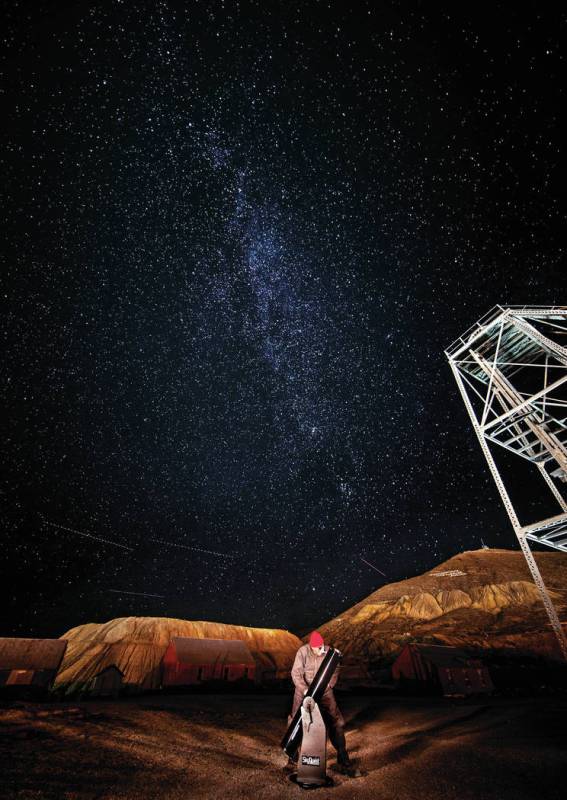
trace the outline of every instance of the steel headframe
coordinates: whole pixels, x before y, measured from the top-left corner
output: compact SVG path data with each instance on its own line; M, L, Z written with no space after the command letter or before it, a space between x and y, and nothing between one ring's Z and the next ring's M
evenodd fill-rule
M567 348L562 345L567 342L567 306L496 306L470 328L445 351L481 447L556 635L563 656L567 662L567 638L530 548L528 539L567 553L567 503L556 482L567 483ZM561 509L561 513L536 522L522 525L491 451L492 445L497 445L534 464Z

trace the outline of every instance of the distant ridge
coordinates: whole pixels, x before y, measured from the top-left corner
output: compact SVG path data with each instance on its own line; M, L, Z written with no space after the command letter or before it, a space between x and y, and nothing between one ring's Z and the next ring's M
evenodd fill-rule
M407 641L445 644L487 652L505 652L560 659L560 654L537 589L533 583L522 552L483 548L458 554L422 575L383 586L363 600L319 628L326 641L336 646L349 656L377 663L391 661ZM562 621L567 624L567 554L552 552L534 554Z

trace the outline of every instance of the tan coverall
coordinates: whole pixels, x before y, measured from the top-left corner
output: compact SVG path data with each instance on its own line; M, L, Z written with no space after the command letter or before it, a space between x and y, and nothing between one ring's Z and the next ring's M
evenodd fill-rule
M304 644L297 652L292 669L291 675L295 688L291 715L291 719L303 702L304 694L314 678L329 648L325 648L324 654L319 655L314 652L309 644ZM337 682L339 669L337 666L323 695L320 699L318 704L332 743L335 748L340 755L346 755L346 745L344 733L345 721L337 705L334 695L333 688Z

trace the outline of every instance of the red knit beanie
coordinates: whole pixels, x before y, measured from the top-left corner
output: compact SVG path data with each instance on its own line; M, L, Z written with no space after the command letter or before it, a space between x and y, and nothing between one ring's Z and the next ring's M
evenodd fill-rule
M310 636L309 645L314 648L317 648L323 645L324 643L323 637L321 635L318 631L314 631Z

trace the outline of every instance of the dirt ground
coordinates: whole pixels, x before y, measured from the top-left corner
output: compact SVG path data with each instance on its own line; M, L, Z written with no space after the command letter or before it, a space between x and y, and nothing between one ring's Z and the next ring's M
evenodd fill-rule
M282 769L286 760L278 746L285 729L290 698L283 695L157 695L119 701L21 705L0 708L0 797L22 800L192 800L202 798L283 800L300 797L304 791L291 782ZM329 744L328 770L336 785L314 792L317 799L388 800L553 800L565 797L567 774L567 698L457 700L393 698L345 695L338 698L347 722L347 741L352 758L367 774L352 780L334 772L335 753Z

